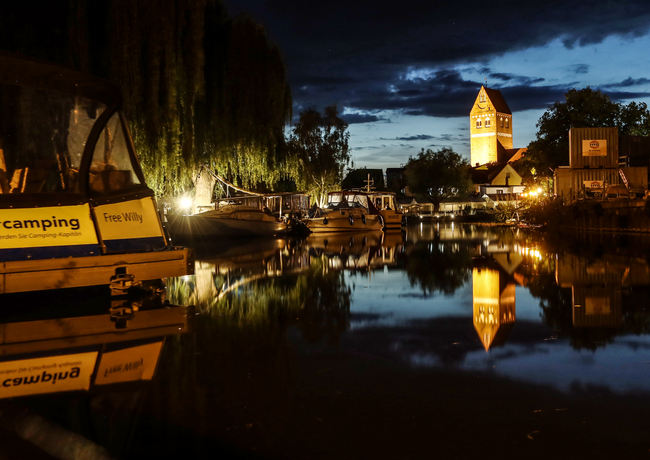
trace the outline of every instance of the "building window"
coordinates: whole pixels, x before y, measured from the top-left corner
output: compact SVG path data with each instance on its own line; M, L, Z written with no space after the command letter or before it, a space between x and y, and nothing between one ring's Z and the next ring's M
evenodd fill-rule
M480 119L479 118L476 122L476 128L478 129L482 127L482 124Z
M485 126L486 128L490 127L490 120L488 117L485 122Z
M509 119L506 118L505 123L505 128L509 128Z
M504 122L503 118L500 118L500 127L503 128L504 126Z
M483 93L481 93L480 96L480 102L484 103L485 102L486 102L485 94Z

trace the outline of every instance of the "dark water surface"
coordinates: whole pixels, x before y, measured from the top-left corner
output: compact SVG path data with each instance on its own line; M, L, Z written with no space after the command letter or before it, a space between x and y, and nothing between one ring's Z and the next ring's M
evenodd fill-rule
M405 233L312 236L308 238L226 242L196 249L196 275L167 280L166 299L176 305L193 305L188 331L168 332L152 380L100 386L98 382L88 391L12 398L0 402L0 427L60 458L271 458L275 459L456 458L650 458L650 239L642 236L540 234L514 228L465 226L450 224L411 225ZM103 347L102 354L126 346Z

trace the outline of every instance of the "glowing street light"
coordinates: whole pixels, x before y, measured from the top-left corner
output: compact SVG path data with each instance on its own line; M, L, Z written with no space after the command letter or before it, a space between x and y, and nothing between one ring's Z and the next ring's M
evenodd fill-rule
M184 209L189 209L192 205L192 199L188 197L183 197L180 201L180 206Z

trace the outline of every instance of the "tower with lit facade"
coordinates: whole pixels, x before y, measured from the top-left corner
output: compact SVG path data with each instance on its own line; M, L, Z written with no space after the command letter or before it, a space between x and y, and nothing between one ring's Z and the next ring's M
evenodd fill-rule
M505 151L513 148L512 125L512 114L500 91L482 86L471 110L470 114L471 162L472 166L481 165L502 161Z

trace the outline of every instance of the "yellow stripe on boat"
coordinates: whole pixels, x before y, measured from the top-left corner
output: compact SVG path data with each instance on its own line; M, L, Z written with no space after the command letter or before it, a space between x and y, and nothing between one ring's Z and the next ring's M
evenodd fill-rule
M5 209L0 210L0 249L36 248L47 247L98 244L96 232L91 217L89 204L73 206L64 206L37 208Z

